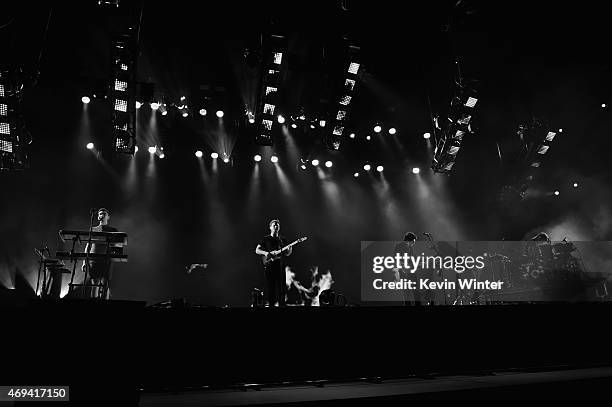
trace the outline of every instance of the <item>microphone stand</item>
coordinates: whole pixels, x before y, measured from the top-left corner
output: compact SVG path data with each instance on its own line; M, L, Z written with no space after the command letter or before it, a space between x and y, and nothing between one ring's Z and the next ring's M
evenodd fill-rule
M89 256L91 249L93 226L94 209L93 208L90 212L90 221L89 230L85 260L85 269L84 284L88 284L88 280L87 279L89 272L90 265L89 260Z

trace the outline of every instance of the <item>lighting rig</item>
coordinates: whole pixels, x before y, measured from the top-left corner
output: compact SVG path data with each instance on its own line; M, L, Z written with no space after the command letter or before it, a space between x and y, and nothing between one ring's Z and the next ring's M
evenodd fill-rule
M450 173L455 163L457 155L462 145L464 136L470 133L474 133L471 124L478 100L477 92L475 88L475 81L463 78L460 73L459 64L457 62L457 77L455 81L455 94L451 101L450 108L445 123L438 123L441 127L441 137L437 140L431 168L434 172L441 173Z
M17 170L29 168L29 158L28 149L31 142L30 134L27 132L21 109L24 85L21 70L0 70L0 170Z
M112 120L112 130L113 148L115 153L134 154L136 143L136 62L137 58L136 47L137 42L132 29L126 34L116 36L112 42L111 84L109 91L110 99L113 107Z
M330 120L329 131L326 138L327 147L332 150L338 150L345 130L347 121L349 117L351 108L351 103L355 95L355 90L361 65L359 57L360 48L353 45L349 45L347 55L348 57L344 67L344 79L342 88L334 110L334 114Z
M287 57L287 41L285 37L280 35L271 35L264 52L261 84L259 92L257 113L254 118L257 124L257 132L255 138L256 144L266 146L272 146L273 142L272 131L275 125L274 123L284 121L281 117L278 107L278 103L280 102L279 93Z

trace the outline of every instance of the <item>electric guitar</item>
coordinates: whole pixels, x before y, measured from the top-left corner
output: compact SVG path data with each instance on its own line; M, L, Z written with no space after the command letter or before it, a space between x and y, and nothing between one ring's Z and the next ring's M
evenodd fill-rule
M287 245L280 249L278 254L274 256L271 252L266 256L267 255L262 255L262 262L264 266L265 266L271 262L281 258L282 254L282 252L297 244L302 242L308 239L307 237L302 237Z

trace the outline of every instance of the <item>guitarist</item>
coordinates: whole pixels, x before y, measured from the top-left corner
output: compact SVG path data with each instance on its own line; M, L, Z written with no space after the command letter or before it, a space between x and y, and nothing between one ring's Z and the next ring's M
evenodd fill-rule
M286 284L286 276L282 261L282 257L291 255L292 251L291 247L284 251L280 252L286 242L279 234L280 228L280 222L277 218L269 222L270 234L263 237L255 250L256 254L263 256L272 261L268 261L264 266L264 273L266 281L266 288L265 295L269 306L285 306Z

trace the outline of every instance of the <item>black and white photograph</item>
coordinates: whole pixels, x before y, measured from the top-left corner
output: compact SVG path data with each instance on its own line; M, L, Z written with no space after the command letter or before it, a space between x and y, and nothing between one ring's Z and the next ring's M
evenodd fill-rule
M416 1L317 0L219 1L105 0L57 1L7 0L0 7L0 318L0 406L330 406L488 403L533 404L606 402L612 382L612 354L606 342L612 307L612 40L608 9L597 2L446 0Z

